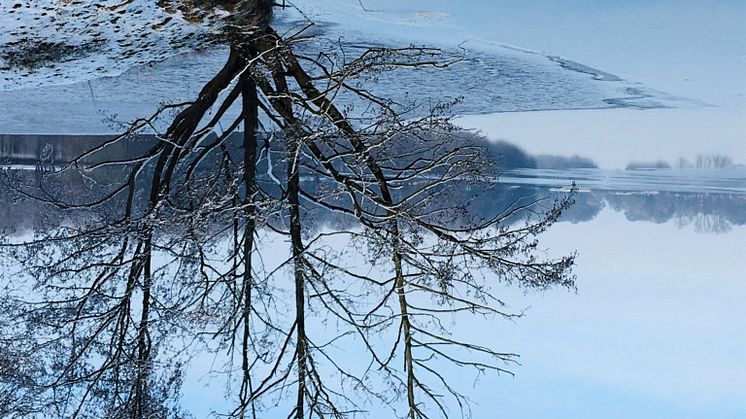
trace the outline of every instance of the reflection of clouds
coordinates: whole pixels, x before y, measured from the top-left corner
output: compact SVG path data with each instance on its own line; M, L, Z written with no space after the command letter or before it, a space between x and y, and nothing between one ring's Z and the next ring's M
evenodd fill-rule
M631 223L619 212L603 210L593 221L580 224L557 224L542 243L558 253L570 248L578 250L578 295L557 293L540 297L527 297L525 304L534 307L513 331L525 346L517 349L532 375L536 374L543 383L542 374L571 381L579 380L599 392L624 393L630 398L648 398L672 404L683 410L692 409L687 415L664 417L740 417L719 415L727 405L734 412L745 409L746 370L742 359L746 342L742 333L746 314L742 302L746 295L746 284L743 280L743 250L746 246L746 228L734 225L729 234L700 235L692 228L682 229L673 221L659 224ZM640 414L640 407L621 402L631 410L609 416L584 413L576 417L663 417L652 413Z
M521 367L511 367L517 377L481 376L478 381L472 373L452 367L442 369L444 374L457 378L456 385L469 391L473 401L473 418L492 418L498 410L502 418L592 418L618 419L641 418L737 418L726 414L744 407L746 376L742 362L743 335L739 334L745 314L740 302L746 295L746 287L737 279L742 265L738 256L746 244L744 227L734 226L733 234L700 236L691 229L681 229L673 222L658 224L630 222L619 212L603 208L592 220L578 224L560 223L550 229L543 244L559 255L570 249L579 250L579 293L555 291L544 294L525 294L520 290L495 287L494 292L516 313L529 306L525 317L509 322L488 318L456 318L450 325L458 336L521 354ZM339 264L351 268L362 265L355 245L336 235L319 244L320 248L340 252ZM267 263L270 270L288 251L279 237L266 251L278 261ZM201 388L190 380L186 399L199 400ZM360 360L357 353L347 350L342 360L356 365ZM391 411L374 409L368 417L391 417Z
M492 344L520 354L522 366L514 369L515 377L482 377L470 393L475 403L473 418L504 417L530 419L539 418L566 419L595 418L614 419L647 418L664 419L701 418L736 419L746 408L746 370L742 360L746 343L742 332L746 315L742 304L746 291L742 273L745 265L741 254L746 246L746 227L733 225L730 234L700 235L692 228L681 229L673 219L663 223L631 222L622 213L605 207L587 222L555 224L541 242L554 255L578 249L578 294L556 291L544 294L524 294L519 290L496 288L495 292L516 312L527 306L526 316L513 322L476 318L453 323L459 334L483 344ZM445 373L459 377L461 387L475 383L475 376L456 369L446 369ZM388 412L375 412L370 417L389 417Z

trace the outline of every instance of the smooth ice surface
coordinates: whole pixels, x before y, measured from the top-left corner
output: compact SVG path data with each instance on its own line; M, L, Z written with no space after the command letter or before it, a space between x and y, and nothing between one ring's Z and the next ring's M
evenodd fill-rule
M463 97L463 103L456 108L463 113L507 112L554 109L610 108L617 107L650 108L665 106L666 101L636 84L614 79L597 79L591 74L567 68L546 56L503 48L487 52L476 50L448 50L449 55L458 58L464 55L469 59L444 70L424 69L405 69L392 73L379 74L373 86L367 86L371 91L404 103L414 101L435 107L439 102ZM116 115L116 121L126 122L153 112L163 103L185 101L195 97L203 83L220 68L227 56L227 50L219 49L208 52L174 57L153 66L133 68L118 76L101 78L74 83L0 92L0 133L109 133L117 129L102 121L108 116ZM310 44L311 51L319 47ZM184 80L176 84L172 80Z
M421 30L417 19L429 20L427 12L415 13L418 18L411 22L395 8L388 14L369 13L343 2L332 6L333 13L318 13L320 5L298 5L320 22L316 31L322 40L315 43L298 44L297 49L311 55L321 47L338 48L330 43L341 42L349 56L354 56L362 45L406 46L413 44L444 48L445 60L466 58L446 70L420 69L378 74L369 90L405 104L415 101L427 107L457 98L464 98L455 111L468 114L566 109L628 108L645 109L689 104L688 100L666 94L639 83L558 56L461 35L445 40ZM113 24L107 21L91 29L91 23L81 24L79 34L106 42L79 54L72 54L52 67L5 70L0 85L0 133L111 133L119 128L111 120L124 123L153 112L163 103L186 101L196 96L202 84L218 70L227 56L226 48L213 48L200 52L191 52L204 29L175 18L155 31L153 21L161 17L157 8L133 2L124 16L133 19L129 9L144 10L142 19ZM34 19L36 11L25 6L13 12L13 24L0 34L0 43L23 38L17 27L42 25ZM66 26L38 32L32 39L74 43L89 42L59 34L75 29L75 21L67 10ZM278 27L287 29L302 26L303 17L292 9L276 12ZM144 34L144 39L133 41L128 30ZM102 18L84 16L95 23Z
M746 5L742 0L716 0L705 2L693 0L664 0L653 2L636 0L616 1L573 0L559 2L550 0L472 0L467 5L462 2L449 0L412 0L405 2L394 0L295 0L296 4L313 17L334 21L345 27L353 27L374 37L393 37L431 41L451 46L470 40L488 45L507 45L552 56L559 56L671 94L718 105L744 104L746 87Z
M462 118L459 125L477 129L494 139L503 139L519 144L532 153L579 154L588 156L605 168L623 168L631 161L691 159L699 154L728 154L737 162L746 164L746 3L739 0L715 0L704 3L692 0L646 2L633 0L619 2L580 0L563 1L533 0L518 2L503 0L474 0L466 7L462 2L414 0L404 3L392 0L363 0L364 11L357 0L298 0L297 4L309 10L311 15L332 20L378 37L413 38L450 45L464 42L488 50L496 46L509 46L551 57L560 57L640 84L673 109L626 109L525 113L496 113ZM494 111L485 107L483 114ZM582 68L572 63L571 68Z

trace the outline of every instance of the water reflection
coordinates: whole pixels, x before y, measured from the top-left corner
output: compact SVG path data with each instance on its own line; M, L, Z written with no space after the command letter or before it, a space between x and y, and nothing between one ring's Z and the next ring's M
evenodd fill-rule
M631 222L665 223L673 222L683 229L690 229L698 233L726 233L734 226L746 225L746 167L731 167L717 170L695 170L669 169L610 171L597 169L519 169L503 170L492 179L464 182L464 188L448 193L450 201L459 202L475 195L479 197L472 205L475 213L486 218L498 211L513 214L505 220L510 223L523 221L535 207L523 209L524 205L537 202L548 205L567 195L575 184L574 204L563 214L561 221L579 223L591 221L605 208L621 213ZM0 207L0 230L17 234L36 228L53 228L66 223L84 223L90 216L89 211L66 210L26 195L51 197L72 196L82 200L93 199L121 180L127 168L114 166L97 167L101 162L124 160L141 152L154 143L154 138L144 137L108 146L94 158L82 159L81 165L96 166L94 171L59 171L58 169L106 138L102 136L15 136L1 135L0 140L0 164L3 168L3 180L0 184L0 199L13 204ZM273 192L274 176L281 177L285 170L281 157L272 161L271 155L282 152L266 145L258 163L259 180L265 190ZM354 223L346 215L307 205L305 209L318 221L314 227L344 228ZM323 187L316 178L306 177L302 182L310 189ZM116 213L119 209L115 204L97 211ZM234 143L234 152L241 152Z
M575 197L575 204L563 215L563 220L576 223L593 220L605 206L624 214L627 220L633 222L646 222L659 224L673 221L682 228L690 228L699 233L721 233L729 231L733 225L746 225L746 170L736 167L717 170L656 170L634 171L608 171L593 169L556 171L546 170L515 170L504 173L500 180L506 185L533 197L562 194L568 183L575 182L579 190Z

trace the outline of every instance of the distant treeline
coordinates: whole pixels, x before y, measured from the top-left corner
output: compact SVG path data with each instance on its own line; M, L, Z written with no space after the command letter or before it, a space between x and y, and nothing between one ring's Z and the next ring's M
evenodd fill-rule
M15 164L36 164L40 162L48 162L60 164L67 163L81 154L106 142L112 136L100 135L0 135L0 159ZM476 139L478 144L484 147L489 155L494 158L497 166L501 170L520 168L557 169L584 168L595 168L599 167L591 159L575 155L570 156L546 155L531 155L518 146L505 141L494 141L467 131L455 130L452 138L455 143L462 142L466 144ZM130 141L120 142L106 147L106 152L98 152L96 160L121 159L126 156L133 156L143 152L156 143L155 136L141 136ZM233 135L240 138L238 133ZM87 164L95 161L86 161Z
M588 158L577 155L568 156L550 155L532 155L515 145L505 141L499 141L495 142L484 139L484 143L489 153L496 158L498 167L502 169L527 168L548 169L595 168L599 167L594 161Z
M734 166L733 160L727 156L716 154L709 155L699 154L692 163L684 158L680 158L673 164L663 160L659 160L650 162L639 162L637 161L631 162L626 166L626 170L655 169L709 169L726 168Z
M106 166L84 173L74 170L59 172L45 170L44 165L36 165L36 169L7 168L0 171L0 201L7 205L0 205L0 230L6 234L21 234L33 229L47 229L65 225L78 225L92 221L97 217L116 218L122 209L121 201L113 200L109 206L96 206L95 211L68 209L63 210L46 201L56 196L70 196L81 202L93 201L122 182L127 173L124 167ZM691 225L700 231L716 232L725 231L732 225L746 225L746 196L738 194L686 193L681 192L625 193L601 190L575 194L575 204L562 214L561 221L584 222L592 219L606 207L625 214L628 220L661 223L673 220L682 225ZM457 202L470 202L471 214L487 217L496 212L507 213L527 202L533 202L547 197L560 198L565 194L547 187L488 182L466 179L462 187L445 189L440 195L443 199L428 205L447 206ZM533 156L516 146L506 142L493 142L468 132L453 132L448 148L477 145L487 152L481 157L496 164L496 169L529 168L559 169L597 167L592 161L583 157ZM64 162L84 150L101 143L106 137L69 136L28 138L0 136L0 167L9 160L34 162L39 159L39 150L54 149L47 157L54 162ZM280 180L286 171L281 143L262 142L262 152L257 160L258 182L267 195L277 196L282 193L268 174ZM316 223L309 224L309 228L330 227L347 228L355 224L346 214L305 204L301 211L315 213ZM129 157L152 143L153 139L140 138L126 147L106 149L105 158L114 160ZM680 167L725 167L733 164L730 159L716 156L704 156ZM301 182L303 189L314 192L326 186L323 180L315 177L309 172L302 175ZM391 146L406 150L428 150L426 141L417 142L403 137L402 142L393 142ZM228 154L240 153L240 135L236 134L226 141ZM516 211L505 223L521 222L530 214L525 211ZM215 163L207 159L198 167L196 173L208 174ZM403 193L408 194L408 189L419 187L415 179L400 186ZM148 191L144 189L135 199L145 205ZM639 167L661 166L666 162L652 162ZM29 199L28 194L43 197L39 200ZM387 153L397 153L399 149L389 149ZM453 223L457 225L463 220L455 219Z
M28 165L37 165L45 163L54 164L66 164L90 150L103 145L114 136L108 135L81 135L49 134L0 134L0 164L6 163ZM83 159L81 163L91 164L109 160L115 160L138 155L144 152L157 143L155 136L133 136L127 141L121 141L107 145L93 157Z
M595 190L577 193L573 198L575 203L562 214L560 220L575 223L585 222L593 219L606 207L623 214L630 221L639 221L659 223L674 221L681 226L694 227L696 231L714 233L727 231L733 226L746 225L746 195L738 194L674 192L626 192ZM0 233L13 236L35 230L44 231L62 226L78 226L104 218L115 219L122 207L116 201L112 205L97 207L95 211L67 209L63 210L52 204L28 198L9 185L9 180L26 192L38 195L33 187L41 176L46 176L44 183L46 192L57 195L61 192L72 193L81 201L94 199L101 193L100 189L106 182L91 183L76 172L57 177L29 170L8 170L5 177L0 177L0 201L7 205L0 205ZM550 187L499 183L480 183L465 181L462 187L450 188L445 192L443 201L436 204L447 206L455 203L468 201L475 196L480 198L471 202L469 214L486 217L496 212L505 213L516 211L506 220L506 224L523 222L532 210L515 210L524 204L547 198L561 199L567 193ZM312 213L314 222L308 224L310 230L321 228L349 228L355 224L348 215L335 211L326 210L317 206L303 204L302 212L307 215ZM324 183L312 178L304 178L301 186L308 191L324 187ZM103 178L110 181L118 178L116 169L107 168L108 173ZM148 198L146 193L136 198L142 200ZM268 189L269 183L263 180L263 187ZM281 170L277 170L277 175L281 177ZM457 224L463 220L452 220Z

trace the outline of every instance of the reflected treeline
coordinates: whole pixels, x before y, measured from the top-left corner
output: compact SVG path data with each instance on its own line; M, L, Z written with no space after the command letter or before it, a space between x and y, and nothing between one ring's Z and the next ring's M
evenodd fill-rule
M14 136L2 135L0 139L0 163L4 167L0 184L0 229L7 234L21 234L35 230L95 223L107 218L116 218L121 211L121 202L115 200L94 208L77 209L73 202L62 201L60 197L77 197L82 202L95 201L96 197L110 192L110 186L120 184L127 171L126 166L98 165L103 161L111 162L124 161L155 143L156 137L142 137L126 143L119 142L98 152L95 159L81 159L79 170L70 170L69 163L87 150L105 143L107 136ZM728 232L733 225L746 225L746 194L708 193L700 192L585 190L574 193L574 204L562 214L561 221L577 223L591 221L606 207L624 214L629 221L660 223L674 221L682 227L705 233ZM448 200L433 205L446 206L470 201L469 220L451 220L455 225L473 221L473 216L490 217L496 213L509 214L504 221L511 223L521 222L544 206L548 211L556 200L566 196L571 185L566 188L498 182L488 178L464 179L463 188L449 188L440 194ZM263 190L278 196L282 194L280 186L286 169L283 151L277 147L281 142L263 139L257 163L258 181ZM349 215L305 202L303 210L314 223L307 228L346 228L356 225ZM484 142L487 155L495 160L494 173L496 178L501 170L517 166L531 158L510 144ZM316 192L325 189L325 180L308 173L300 179L305 190ZM240 146L241 133L235 133L232 140L226 142L226 159L243 153ZM401 193L409 193L419 187L415 180L401 186ZM212 156L206 158L197 169L215 166ZM559 165L565 165L573 159L555 158ZM455 133L455 142L467 133Z
M693 227L697 232L716 233L727 232L733 225L746 225L746 196L739 194L707 193L678 193L670 192L648 193L617 193L608 192L600 194L593 193L608 203L611 208L624 213L627 219L631 221L642 221L660 223L675 221L683 227Z
M690 228L699 233L723 233L728 231L734 226L746 225L746 194L671 192L640 192L597 190L584 190L573 194L574 204L563 212L560 221L578 223L592 221L605 207L624 214L627 220L634 222L646 222L659 224L674 221L682 228ZM567 195L569 189L559 190L555 187L515 185L501 183L487 192L482 203L481 213L486 214L498 208L506 211L533 202L552 202ZM530 210L518 210L510 221L520 221Z
M626 219L632 222L646 222L659 224L673 221L683 228L690 228L699 233L723 233L729 231L733 226L746 225L746 196L742 194L674 192L631 192L609 191L589 191L575 194L575 204L564 213L561 220L575 223L589 221L596 217L604 207L608 207L625 215ZM527 188L537 195L556 193L546 188Z
M140 135L124 141L112 141L110 136L76 135L1 135L0 140L0 199L7 204L0 209L0 229L7 234L23 234L30 231L47 231L62 226L95 228L121 219L126 211L128 196L121 191L140 156L160 141L153 135ZM174 220L197 200L229 195L228 191L243 174L231 168L243 159L243 133L235 132L222 139L213 134L204 139L204 146L192 150L186 159L190 163L176 166L174 175L197 180L182 189L177 188L169 194L169 201L165 211L171 211ZM416 202L422 212L438 213L439 209L452 210L452 203L463 203L467 195L473 198L485 195L496 187L491 181L481 182L478 178L464 177L464 188L446 187L451 181L439 185L438 178L443 177L464 158L454 157L449 163L436 166L420 177L405 173L406 180L392 179L393 195L398 196L417 195L422 188L425 192ZM307 229L317 230L326 227L341 229L358 225L343 194L336 193L334 180L319 174L318 168L309 166L301 174L300 183L306 197L324 196L324 206L308 198L301 202ZM258 136L256 163L256 185L268 198L279 201L284 196L287 179L287 150L279 132L270 136ZM435 159L435 154L443 151L443 147L429 148L413 138L403 137L398 141L393 141L375 155L385 160L391 155L398 156L403 165L415 165L424 159ZM133 181L138 185L131 214L144 213L150 191L149 180L154 167L150 164L142 167ZM500 150L486 143L484 156L469 164L486 167L480 176L498 172L488 168L501 159ZM473 148L474 134L456 131L450 138L449 150ZM452 225L463 225L481 215L477 213L466 218L447 220ZM330 162L341 174L346 172L344 160L337 159ZM287 224L282 211L277 211L273 216L278 225ZM329 208L335 206L347 211L335 211ZM438 200L427 198L437 192ZM225 222L230 222L231 216L226 212ZM495 214L493 209L485 214Z

